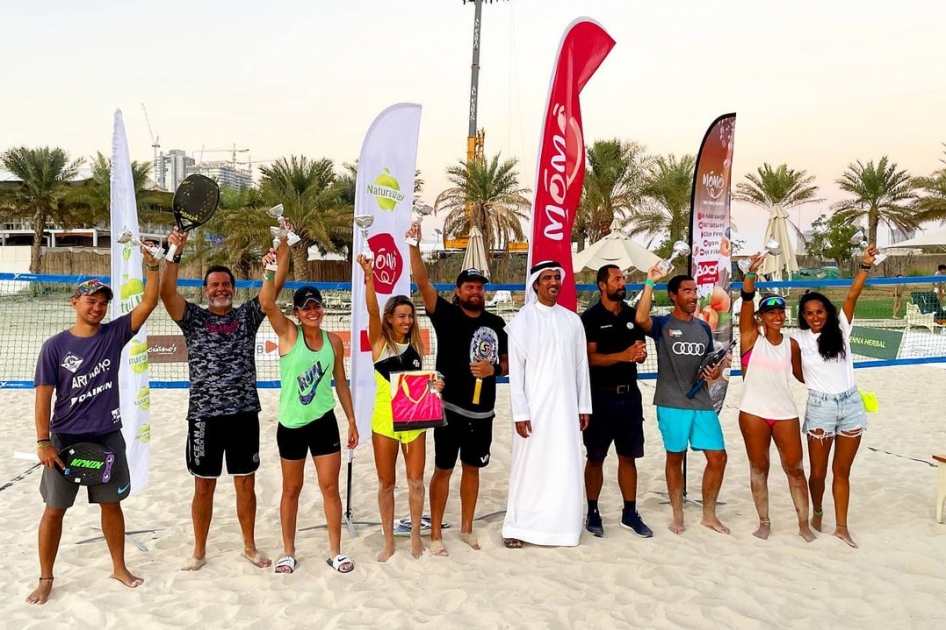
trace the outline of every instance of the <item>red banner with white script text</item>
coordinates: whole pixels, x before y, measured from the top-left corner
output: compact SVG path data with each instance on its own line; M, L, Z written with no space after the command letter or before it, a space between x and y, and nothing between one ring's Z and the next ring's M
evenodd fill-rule
M546 260L556 260L564 268L566 276L562 280L558 303L572 310L576 309L576 292L572 268L571 231L581 194L585 165L585 153L579 97L580 92L616 43L597 22L582 17L568 26L562 38L551 80L538 157L535 191L531 219L531 240L529 252L529 267Z

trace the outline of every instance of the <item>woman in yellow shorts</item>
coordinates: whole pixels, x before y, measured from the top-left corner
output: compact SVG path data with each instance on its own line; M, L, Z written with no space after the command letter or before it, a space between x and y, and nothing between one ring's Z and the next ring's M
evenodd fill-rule
M394 431L389 375L393 372L421 370L423 349L413 303L409 297L400 295L389 298L381 315L374 283L371 262L362 255L357 257L366 279L366 300L369 319L368 334L375 369L376 395L372 419L372 442L379 481L379 506L385 543L384 548L377 557L380 562L386 561L395 551L394 526L394 493L398 447L403 451L407 471L411 525L411 555L418 559L424 552L420 531L425 493L423 479L426 456L426 430Z

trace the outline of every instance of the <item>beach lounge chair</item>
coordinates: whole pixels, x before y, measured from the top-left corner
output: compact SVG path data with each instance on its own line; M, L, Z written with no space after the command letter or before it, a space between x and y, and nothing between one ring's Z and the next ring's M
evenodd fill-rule
M501 304L512 304L512 298L511 291L507 290L498 290L491 299L486 302L486 307L495 307Z
M938 523L944 523L943 516L944 502L946 502L946 455L933 455L934 460L936 460L938 467L938 485L936 503L936 519Z
M934 313L922 313L920 308L917 304L910 302L905 305L905 312L904 321L906 329L909 330L914 327L924 327L929 329L931 333L935 333L935 327L938 325L934 318Z

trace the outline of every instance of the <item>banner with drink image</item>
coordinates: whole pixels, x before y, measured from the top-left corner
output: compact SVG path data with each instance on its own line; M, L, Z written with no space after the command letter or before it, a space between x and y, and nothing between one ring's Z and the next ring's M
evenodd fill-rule
M143 325L123 350L118 380L123 438L126 444L126 456L130 472L131 494L139 492L147 486L150 451L150 392L147 326ZM111 160L110 193L110 223L112 235L119 235L127 228L136 238L139 233L136 198L129 151L121 111L116 110L114 120ZM113 238L111 256L111 280L114 297L110 305L109 317L111 321L130 312L140 303L144 292L142 277L142 256L138 245L128 242L121 243Z
M404 235L410 227L421 111L419 104L401 103L388 107L380 113L370 126L362 146L358 164L353 233L352 271L351 358L351 380L356 418L362 444L371 439L371 419L376 391L372 358L367 333L368 320L363 271L357 261L357 256L370 250L375 288L382 315L386 300L394 295L410 295L409 257Z
M718 117L710 126L704 137L696 160L691 198L690 237L690 273L695 279L699 296L698 316L708 323L713 332L714 344L717 349L730 347L733 336L733 319L731 293L731 233L730 229L731 181L734 136L735 112ZM710 394L717 412L721 410L729 381L724 378L710 384Z

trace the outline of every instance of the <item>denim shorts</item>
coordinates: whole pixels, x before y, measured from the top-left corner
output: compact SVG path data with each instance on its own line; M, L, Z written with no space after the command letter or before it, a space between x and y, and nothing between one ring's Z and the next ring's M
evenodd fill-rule
M815 437L811 432L822 429L824 438L833 437L839 433L843 433L853 437L858 435L868 428L868 421L863 401L856 386L840 394L831 394L810 390L805 416L804 432Z

